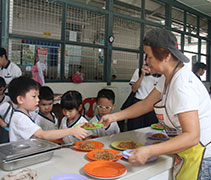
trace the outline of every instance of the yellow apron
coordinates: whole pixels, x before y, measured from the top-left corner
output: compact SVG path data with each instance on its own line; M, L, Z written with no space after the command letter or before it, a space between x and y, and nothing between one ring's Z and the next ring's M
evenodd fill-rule
M199 172L205 149L204 145L198 144L184 151L177 154L175 158L173 173L173 176L177 178L174 179L179 180L194 180L198 179Z

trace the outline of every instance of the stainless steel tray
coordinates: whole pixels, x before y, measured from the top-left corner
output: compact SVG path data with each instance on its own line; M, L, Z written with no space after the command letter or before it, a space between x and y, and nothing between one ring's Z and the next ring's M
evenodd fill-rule
M45 161L50 160L53 155L55 149L62 147L58 145L44 140L38 139L28 139L30 140L25 140L21 141L8 143L2 144L0 146L0 166L3 170L7 170L8 171L20 168L34 164Z
M52 158L54 151L46 151L48 152L43 152L38 154L27 156L22 158L18 158L14 160L8 161L4 161L0 162L0 168L3 170L7 171L11 171L16 169L21 168L35 164L50 160Z
M40 139L33 138L31 139L14 142L7 143L3 144L0 145L0 161L4 161L5 160L7 161L16 159L35 154L42 152L43 152L56 149L60 147L58 144L52 143L51 142Z

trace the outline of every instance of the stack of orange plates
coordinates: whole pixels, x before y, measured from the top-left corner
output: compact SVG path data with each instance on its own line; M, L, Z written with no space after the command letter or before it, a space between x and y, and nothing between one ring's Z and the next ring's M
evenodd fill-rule
M83 167L86 174L92 177L100 179L110 179L119 178L125 175L126 175L127 171L126 167L123 165L119 163L111 161L107 161L101 160L99 161L95 161L88 163Z

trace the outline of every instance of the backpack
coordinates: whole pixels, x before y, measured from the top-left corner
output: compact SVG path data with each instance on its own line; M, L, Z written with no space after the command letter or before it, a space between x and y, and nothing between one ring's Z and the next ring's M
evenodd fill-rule
M79 74L75 73L74 75L73 73L72 80L74 83L81 83L83 81L81 76Z

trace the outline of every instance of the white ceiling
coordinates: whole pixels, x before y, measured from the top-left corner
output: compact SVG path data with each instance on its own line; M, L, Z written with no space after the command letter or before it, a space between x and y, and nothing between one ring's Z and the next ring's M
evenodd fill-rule
M211 17L211 0L177 0L177 1L182 3L199 11Z

